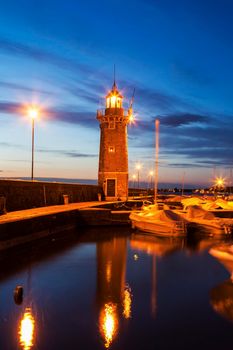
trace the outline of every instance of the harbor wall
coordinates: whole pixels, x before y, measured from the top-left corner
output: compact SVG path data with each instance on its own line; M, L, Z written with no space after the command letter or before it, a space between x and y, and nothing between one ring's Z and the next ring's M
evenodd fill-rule
M49 182L19 180L0 180L0 194L1 202L5 201L5 207L7 212L45 206L57 205L78 202L83 202L96 201L104 198L104 194L102 188L96 185L90 185L80 184Z

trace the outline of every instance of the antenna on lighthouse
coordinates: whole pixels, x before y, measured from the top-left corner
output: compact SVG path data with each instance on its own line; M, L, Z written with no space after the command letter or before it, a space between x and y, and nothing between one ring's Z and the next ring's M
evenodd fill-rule
M129 120L130 125L132 123L134 123L133 108L133 104L135 92L135 88L134 88L131 100L130 101L128 112Z
M134 99L135 93L135 89L134 87L132 97L130 101L129 109L132 109Z
M114 63L114 78L113 89L116 89L116 68Z

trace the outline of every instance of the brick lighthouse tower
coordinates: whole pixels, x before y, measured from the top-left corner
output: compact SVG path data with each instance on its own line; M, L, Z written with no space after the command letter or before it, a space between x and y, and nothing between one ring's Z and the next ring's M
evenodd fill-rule
M114 200L119 198L122 200L126 200L128 193L128 155L127 132L127 126L132 120L132 103L126 115L124 115L124 111L122 104L123 96L120 94L114 81L112 89L106 97L106 109L97 111L97 119L100 123L100 144L99 161L98 184L102 186L107 200Z

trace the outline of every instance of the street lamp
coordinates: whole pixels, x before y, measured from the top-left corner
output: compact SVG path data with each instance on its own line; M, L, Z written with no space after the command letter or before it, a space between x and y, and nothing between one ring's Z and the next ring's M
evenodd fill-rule
M137 172L138 186L138 190L139 188L139 180L140 174L141 164L138 163L136 166L136 168L138 172Z
M35 124L35 120L38 116L39 112L37 107L31 107L28 111L28 116L31 118L32 122L32 154L31 171L31 179L33 182L34 178L34 134Z
M136 175L135 174L132 175L133 181L133 186L135 189L135 185Z
M220 190L225 188L225 178L221 177L216 177L214 181L214 196L216 191L218 192L218 190L220 191L222 191Z

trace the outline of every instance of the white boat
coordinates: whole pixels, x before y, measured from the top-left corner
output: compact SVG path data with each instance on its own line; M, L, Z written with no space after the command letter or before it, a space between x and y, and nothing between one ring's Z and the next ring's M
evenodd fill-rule
M154 205L149 208L138 211L132 211L129 217L132 223L132 227L145 232L154 233L158 235L167 236L185 236L187 232L186 224L185 219L178 214L171 210L167 209L158 209L156 205Z
M231 234L233 231L233 219L223 218L216 217L214 214L209 211L205 210L200 206L195 205L188 207L186 212L176 211L176 212L180 213L187 222L188 229L197 229L201 232L215 235L218 234Z

